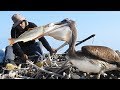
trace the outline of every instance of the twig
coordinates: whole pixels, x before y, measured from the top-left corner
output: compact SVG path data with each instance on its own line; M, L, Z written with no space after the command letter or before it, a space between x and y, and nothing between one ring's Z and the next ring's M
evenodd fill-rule
M59 47L55 50L57 51L69 43L66 42L64 43Z
M92 35L83 40L78 42L75 46L77 46L82 43L95 36L95 34ZM67 53L68 52L68 48L67 50L63 53Z
M27 59L27 63L28 63L39 70L49 74L57 76L63 78L63 76L59 74L45 70L39 67L28 60Z
M77 46L82 43L95 36L95 34L92 35L83 40L78 42L75 46Z

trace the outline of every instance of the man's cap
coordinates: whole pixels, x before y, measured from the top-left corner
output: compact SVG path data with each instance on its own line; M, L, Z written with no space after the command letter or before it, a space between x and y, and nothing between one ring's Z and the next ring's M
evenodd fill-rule
M15 14L11 17L14 24L13 23L13 27L16 27L19 23L20 25L21 21L26 20L26 18L19 14Z

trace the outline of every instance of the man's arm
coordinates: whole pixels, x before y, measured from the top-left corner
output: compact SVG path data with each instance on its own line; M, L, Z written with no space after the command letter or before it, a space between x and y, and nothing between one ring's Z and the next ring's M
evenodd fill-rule
M41 41L43 45L50 53L51 56L52 54L58 52L54 49L52 48L51 47L47 41L44 37L42 37L38 39L40 40L38 41Z
M23 56L24 53L18 43L14 43L16 44L13 44L13 48L15 51L20 57ZM16 38L16 34L15 29L12 28L11 33L11 38Z
M48 42L47 41L44 37L42 37L37 40L41 41L43 46L49 51L53 50L52 49Z

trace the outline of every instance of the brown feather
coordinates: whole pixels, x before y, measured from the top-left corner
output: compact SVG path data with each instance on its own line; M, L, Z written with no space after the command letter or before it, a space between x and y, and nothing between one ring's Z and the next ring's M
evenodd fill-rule
M111 62L120 62L120 58L118 54L113 50L110 48L103 46L83 46L82 48L82 52L88 55L94 56L99 58L105 61L113 63Z

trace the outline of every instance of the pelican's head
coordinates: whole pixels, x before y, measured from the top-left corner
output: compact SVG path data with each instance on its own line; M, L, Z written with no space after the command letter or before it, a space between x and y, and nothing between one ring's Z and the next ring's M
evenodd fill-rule
M65 19L59 22L51 23L50 23L46 25L43 26L45 31L46 32L47 32L59 29L60 28L65 26L69 26L69 22L71 22L71 20L67 19Z

